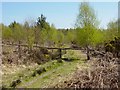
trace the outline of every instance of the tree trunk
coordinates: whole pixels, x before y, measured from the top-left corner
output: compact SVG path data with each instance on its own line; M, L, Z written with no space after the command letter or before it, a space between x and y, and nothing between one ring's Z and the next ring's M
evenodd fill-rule
M89 47L87 45L87 60L91 60L90 59Z

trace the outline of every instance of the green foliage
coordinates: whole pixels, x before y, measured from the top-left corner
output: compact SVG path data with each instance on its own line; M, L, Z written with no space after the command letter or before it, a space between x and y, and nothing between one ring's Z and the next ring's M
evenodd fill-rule
M107 32L107 38L108 40L112 40L116 37L118 36L118 25L117 21L113 22L115 21L112 21L108 23L108 26L106 34Z
M12 31L9 27L5 26L2 26L2 38L6 40L8 40L12 39Z
M57 40L58 47L62 47L62 45L64 42L64 35L62 31L58 31L57 36L58 42Z
M39 34L40 34L40 43L44 45L44 44L48 44L50 46L54 45L55 42L56 44L58 40L57 37L57 32L58 32L55 27L51 26L49 29L45 29L41 30Z
M85 27L95 27L96 26L97 28L98 22L96 18L96 16L94 10L89 4L88 2L82 2L79 9L79 13L77 17L76 24L75 23L76 27L84 28Z
M15 41L19 41L22 40L22 42L25 38L25 34L24 36L25 32L23 29L22 24L21 26L18 22L17 24L15 21L8 26L3 26L3 30L2 33L3 39L10 39L11 41L11 39Z
M92 39L92 43L93 41L92 45L96 46L96 45L104 43L104 41L105 41L103 32L100 30L96 29L95 31L94 29L94 33Z
M79 13L77 17L76 24L75 24L77 28L76 31L76 36L77 34L76 39L76 40L79 45L83 47L86 47L87 55L87 60L90 60L89 47L90 46L94 46L98 43L100 43L101 37L95 38L97 37L96 35L98 34L100 36L96 30L98 26L98 22L96 18L96 16L94 10L89 4L90 3L84 2L82 2L79 9Z
M65 35L66 43L70 43L69 44L73 41L75 40L75 34L76 36L75 31L76 30L68 30Z
M41 41L40 31L38 27L36 27L32 30L34 30L34 33L35 41L38 45L39 43L40 45Z
M87 41L86 33L85 30L83 30L79 28L77 28L76 31L77 32L76 35L76 40L79 45L84 46L86 45Z
M35 39L34 35L34 31L30 29L29 31L28 29L27 35L28 33L27 40L27 44L28 44L30 49L32 49L32 47L34 43Z
M2 29L3 31L2 27L3 29L3 24L1 22L0 25L0 38L2 38Z
M79 14L77 18L76 25L78 28L76 30L76 36L77 34L76 40L79 45L83 46L87 47L85 46L91 45L95 45L95 43L99 42L99 41L98 37L97 39L95 39L97 32L96 30L97 26L96 24L98 23L96 18L94 10L90 7L89 3L85 2L83 2L83 4L82 2L79 10Z
M25 37L24 33L25 35L24 30L22 27L23 26L17 25L14 27L13 34L13 39L16 41L22 41L20 40L24 41Z
M57 43L57 36L58 32L54 26L51 26L51 27L48 33L48 40L49 40L53 43Z
M41 37L40 39L40 43L43 45L44 45L47 39L47 31L45 30L41 30L43 31L39 31L41 32L39 33Z
M118 20L118 37L120 37L120 17Z

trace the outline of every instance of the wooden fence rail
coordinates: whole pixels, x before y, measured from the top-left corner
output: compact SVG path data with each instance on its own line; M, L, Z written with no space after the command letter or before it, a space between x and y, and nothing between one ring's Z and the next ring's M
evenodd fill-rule
M57 49L59 52L59 58L62 59L62 50L83 50L80 48L75 48L69 47L65 48L59 47L42 47L38 45L33 45L33 47L40 48L53 49ZM21 57L21 47L29 47L29 45L25 44L21 44L19 41L19 44L12 44L14 43L10 44L11 43L7 44L9 43L5 44L2 44L2 46L18 46L19 58Z
M81 50L81 48L77 48L67 47L63 48L65 47L42 47L38 45L33 45L33 47L40 48L53 49L57 49L66 50L70 50L68 49L73 50ZM29 45L25 44L2 44L2 46L16 46L25 47L29 47Z

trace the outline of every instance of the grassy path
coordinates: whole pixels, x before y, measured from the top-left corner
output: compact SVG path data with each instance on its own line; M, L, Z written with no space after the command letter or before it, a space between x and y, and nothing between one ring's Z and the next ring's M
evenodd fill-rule
M84 61L80 61L76 60L77 61L69 62L64 62L59 66L46 72L42 74L37 76L37 77L31 79L27 82L25 82L18 87L22 87L27 88L25 87L30 88L46 88L52 86L53 86L58 83L67 79L69 79L72 74L76 69L76 68L80 63L82 66L83 62Z
M27 81L25 80L21 81L23 82L16 87L27 88L47 88L52 87L61 82L65 82L63 81L68 80L72 77L71 76L77 68L79 66L83 66L85 65L84 60L85 62L85 54L81 53L83 52L77 51L72 52L74 51L71 52L73 53L68 53L62 57L76 58L76 57L80 59L78 60L76 60L76 59L72 61L66 62L68 61L63 61L63 63L58 63L56 60L49 63L49 64L43 66L47 68L47 72L42 73L42 74L35 77L33 77L27 80Z

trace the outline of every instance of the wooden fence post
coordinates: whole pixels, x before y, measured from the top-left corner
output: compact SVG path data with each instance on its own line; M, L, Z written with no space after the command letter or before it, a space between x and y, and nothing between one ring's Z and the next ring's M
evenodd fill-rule
M58 62L62 63L62 49L60 48L57 50L59 51L59 55Z
M62 50L60 48L60 59L62 59Z

